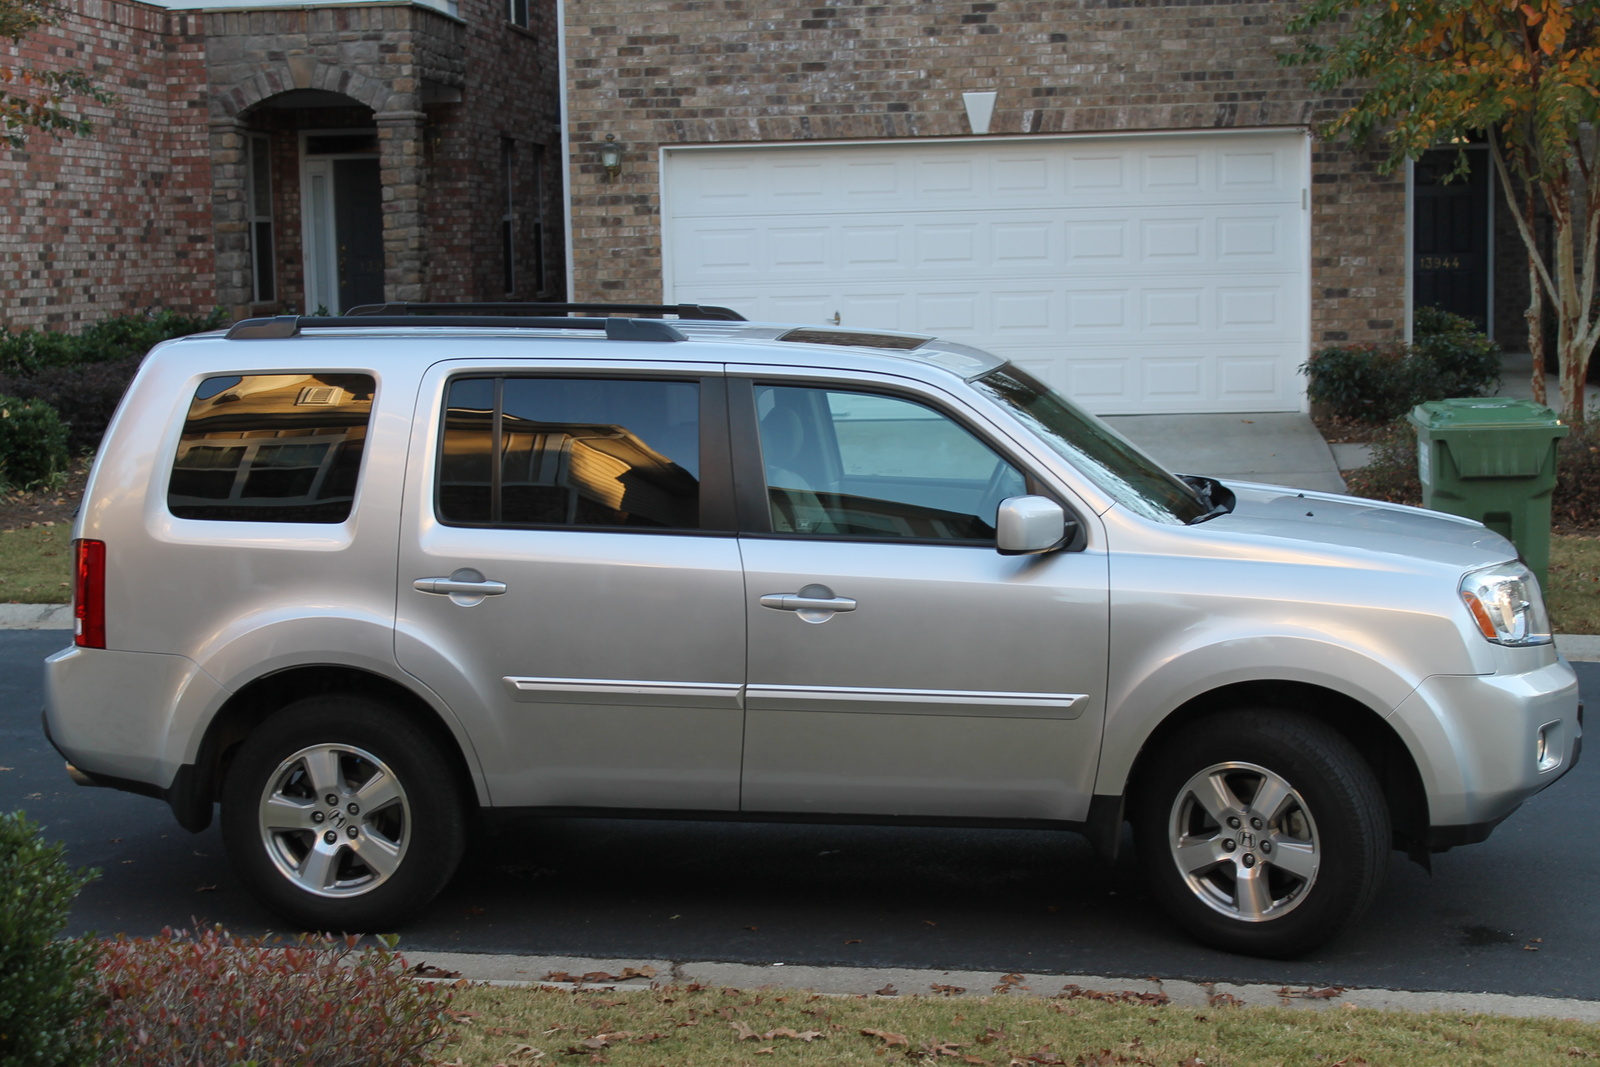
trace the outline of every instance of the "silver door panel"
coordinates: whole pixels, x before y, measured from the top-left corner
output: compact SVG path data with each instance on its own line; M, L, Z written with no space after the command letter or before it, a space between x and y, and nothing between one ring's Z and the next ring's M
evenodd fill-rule
M839 541L757 536L741 541L746 567L749 646L743 810L1074 819L1086 814L1100 745L1107 649L1107 566L1104 554L1092 551L1009 558L981 546ZM762 595L801 591L812 585L856 602L854 609L809 622L797 612L761 606Z
M1078 724L1058 720L961 716L890 715L856 712L751 711L742 807L748 811L990 818L1082 819L1087 809L1087 795L1063 788L1067 780L1092 778L1097 745L1083 745Z
M605 531L447 527L425 519L416 543L403 549L397 654L402 666L434 688L451 707L478 709L470 730L477 743L495 804L737 809L743 723L736 691L744 682L743 582L734 538ZM506 592L465 605L411 587L411 578L454 573L467 567L506 585Z

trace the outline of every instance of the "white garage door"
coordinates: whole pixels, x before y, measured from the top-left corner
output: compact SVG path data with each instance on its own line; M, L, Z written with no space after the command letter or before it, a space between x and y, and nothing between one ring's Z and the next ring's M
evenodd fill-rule
M926 332L988 348L1032 369L1094 411L1106 414L1299 410L1304 388L1296 369L1307 353L1306 140L1298 133L1228 134L668 150L664 155L663 210L666 300L728 304L751 318Z

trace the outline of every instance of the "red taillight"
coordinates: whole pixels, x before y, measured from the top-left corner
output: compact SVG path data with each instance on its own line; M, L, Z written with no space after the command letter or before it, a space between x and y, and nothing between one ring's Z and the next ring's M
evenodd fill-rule
M75 644L80 647L104 649L106 645L104 595L105 563L105 543L97 540L77 539L73 543L75 558L74 602Z

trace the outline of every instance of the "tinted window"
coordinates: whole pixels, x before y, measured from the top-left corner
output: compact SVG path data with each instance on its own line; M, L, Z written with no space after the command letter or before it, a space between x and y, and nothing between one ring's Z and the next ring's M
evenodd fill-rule
M438 514L445 523L514 526L583 526L691 529L699 527L699 386L689 382L555 378L470 378L450 383L439 478Z
M356 489L375 385L371 375L310 373L231 376L207 379L197 390L186 420L168 487L168 509L180 518L264 522L338 523L349 517Z
M756 398L773 529L779 533L949 540L993 540L996 509L1003 498L1027 492L1022 474L961 425L935 409L910 400L884 395L793 387L756 386Z

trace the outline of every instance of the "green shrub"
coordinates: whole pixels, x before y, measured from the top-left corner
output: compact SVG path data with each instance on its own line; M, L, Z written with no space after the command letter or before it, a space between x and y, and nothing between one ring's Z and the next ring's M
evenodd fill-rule
M100 1000L94 981L97 943L57 939L67 923L69 908L80 889L95 876L89 871L70 872L63 859L64 845L41 842L36 825L20 812L0 815L0 977L0 1065L7 1067L67 1067L92 1062Z
M74 455L96 449L110 420L141 362L138 357L118 361L42 368L31 375L10 377L0 374L0 395L45 402L62 415L68 429L68 448Z
M138 358L160 341L218 328L227 321L226 313L220 306L206 316L189 316L168 310L157 310L113 316L97 321L73 335L64 331L30 328L14 332L0 328L0 375L26 376L48 367L61 367Z
M1404 415L1419 403L1430 400L1486 395L1499 381L1499 352L1496 344L1477 331L1471 321L1437 309L1422 308L1415 317L1412 343L1357 344L1331 347L1315 353L1301 368L1309 377L1308 393L1313 402L1327 406L1332 415L1375 423L1389 422Z
M61 484L69 468L68 431L54 408L42 401L0 396L0 487L27 489Z
M356 952L357 938L303 938L291 943L234 937L217 927L195 934L167 929L156 938L131 940L120 937L105 946L99 974L109 1007L100 1061L105 1067L173 1067L191 1064L250 1064L266 1067L392 1067L438 1063L434 1054L448 1036L444 1023L451 993L441 985L420 983L407 976L405 961L389 947L371 946Z
M1486 395L1498 386L1500 375L1500 353L1498 345L1478 330L1471 320L1436 308L1425 307L1417 310L1413 320L1413 350L1430 370L1433 380L1427 383L1428 391L1438 393L1425 399Z

